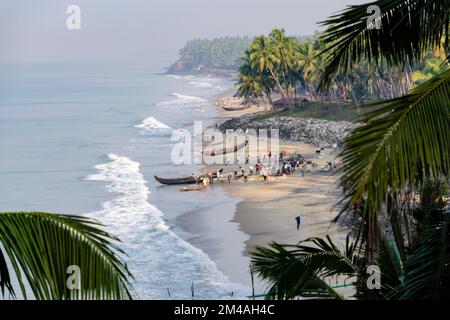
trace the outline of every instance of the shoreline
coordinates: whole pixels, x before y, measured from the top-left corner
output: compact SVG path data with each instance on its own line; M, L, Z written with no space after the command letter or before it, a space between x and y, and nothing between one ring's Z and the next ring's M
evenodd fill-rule
M316 146L296 141L286 141L280 140L280 149L290 154L298 151L307 159L318 163L318 167L301 177L298 171L287 177L270 177L266 183L258 176L249 177L249 183L237 180L230 184L217 182L209 187L216 192L219 188L230 200L215 206L183 213L176 219L177 225L184 233L187 241L205 252L230 281L237 282L246 286L251 286L249 267L250 262L249 253L257 246L266 246L274 241L286 244L295 244L308 238L329 235L340 243L345 244L346 229L330 224L339 211L335 206L338 202L340 191L336 184L338 177L331 172L324 172L323 168L327 162L337 160L337 151L333 149L325 149L323 154L318 157L315 152ZM226 111L213 103L218 113L215 122L223 122L228 119L264 111L262 107L253 106L245 110L233 111ZM263 293L265 287L264 283L255 277L255 294ZM299 212L302 218L301 228L297 231L294 218ZM212 102L224 96L229 96L232 88L213 97ZM218 166L204 166L203 170L215 171ZM229 172L237 169L227 165L225 171Z
M334 169L324 173L324 168L328 162L336 161L339 166L338 150L330 148L324 150L319 157L315 152L319 146L297 141L280 140L280 151L285 151L289 154L300 152L306 160L310 160L317 163L317 167L301 177L298 170L290 176L282 177L270 177L267 183L261 180L247 183L240 181L230 184L219 184L230 197L243 199L237 204L233 221L237 223L242 231L249 236L244 254L247 255L256 246L265 246L274 241L281 243L294 244L307 238L328 235L344 240L347 233L344 227L335 226L331 223L340 210L336 207L341 193L337 184L339 177L334 174ZM252 114L265 112L264 108L253 106L248 109L237 111L226 111L217 106L220 121ZM298 212L302 217L301 229L297 232L294 219Z

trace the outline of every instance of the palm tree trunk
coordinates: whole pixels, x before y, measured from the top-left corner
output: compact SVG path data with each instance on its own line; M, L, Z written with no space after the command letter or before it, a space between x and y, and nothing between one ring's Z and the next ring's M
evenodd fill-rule
M269 71L272 76L273 77L282 96L282 99L285 101L287 101L285 92L284 91L278 79L275 75L272 69L270 68L269 67Z

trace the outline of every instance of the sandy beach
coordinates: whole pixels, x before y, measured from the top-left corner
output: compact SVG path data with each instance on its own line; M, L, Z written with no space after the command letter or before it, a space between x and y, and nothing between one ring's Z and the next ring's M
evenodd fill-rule
M251 237L246 243L245 255L256 246L264 246L273 241L284 243L293 244L311 237L323 236L328 234L336 238L342 238L346 235L345 231L331 224L331 220L338 214L338 210L335 206L339 199L340 190L337 185L338 177L332 168L326 172L327 163L335 161L339 167L338 150L330 149L324 149L318 157L315 151L319 148L315 146L300 142L290 141L280 141L280 151L284 151L288 154L299 152L304 158L318 164L302 178L299 171L284 177L270 177L265 183L263 178L258 176L250 177L248 184L241 180L234 181L230 184L224 183L219 185L232 197L244 199L237 206L234 221L238 223L241 230ZM220 118L225 119L257 112L265 112L253 105L250 109L230 112L220 109ZM302 218L301 229L297 231L294 218L298 213ZM237 169L231 166L224 171Z
M188 239L191 243L206 252L216 263L221 271L233 280L250 286L249 263L249 253L257 246L266 246L272 242L295 244L310 237L321 237L328 235L339 242L344 243L346 233L344 229L330 223L339 211L335 206L339 199L338 178L333 169L326 171L327 163L335 161L339 165L337 157L338 151L333 149L324 149L319 157L316 153L318 147L300 142L288 141L280 141L280 151L285 151L288 155L298 151L304 158L318 164L302 177L299 169L291 175L279 177L270 177L265 182L262 176L254 175L249 177L247 183L242 179L213 183L206 192L221 190L235 201L199 211L186 213L178 218L177 224L191 235ZM235 117L262 110L254 106L246 110L227 112L221 109L219 122L231 117ZM234 172L240 165L213 166L205 168L212 172L223 167L225 172ZM264 284L257 280L256 291L260 293L264 291ZM298 213L301 217L301 228L297 231L295 218ZM248 165L243 168L248 172Z

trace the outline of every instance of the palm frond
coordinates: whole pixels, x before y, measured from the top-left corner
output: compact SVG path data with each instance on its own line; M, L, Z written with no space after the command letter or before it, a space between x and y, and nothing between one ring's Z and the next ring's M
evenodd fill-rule
M0 214L0 241L5 252L0 251L0 287L3 293L5 289L14 294L9 274L14 271L20 286L23 296L27 298L27 282L35 299L126 299L131 298L131 286L128 280L131 276L125 263L120 256L124 253L114 244L118 239L99 228L100 224L85 217L34 212L9 212ZM69 276L67 270L69 266L78 266L80 270L81 288L69 290L66 282ZM5 257L9 259L12 270L8 270Z
M450 103L450 71L448 70L431 80L416 87L409 95L389 101L375 104L379 109L368 113L363 120L365 124L354 130L346 140L344 150L341 154L344 166L340 169L343 174L341 181L345 190L344 210L350 209L364 199L364 211L369 230L374 234L376 230L376 219L373 215L382 209L389 191L394 190L405 193L409 187L413 186L420 176L435 177L448 176L450 165L450 123L449 119Z
M367 4L350 6L345 10L331 17L321 24L328 28L320 40L331 45L322 53L326 55L326 67L322 76L320 88L323 89L329 85L332 79L341 67L345 71L363 58L369 61L373 61L379 64L384 60L390 66L403 66L406 62L421 59L429 48L440 46L442 37L448 39L449 31L450 7L450 0L378 0ZM380 10L380 18L373 20L380 25L380 29L375 28L368 21L371 14L367 9L371 6L377 6Z
M440 299L447 300L450 296L449 285L450 287L450 268L448 262L450 258L450 244L449 240L450 233L448 220L442 223L429 225L421 234L419 243L413 249L409 255L406 265L407 271L405 284L400 289L396 297L400 299L416 299L433 300Z
M267 293L268 297L282 299L290 299L301 296L304 297L313 297L342 299L342 297L327 284L323 279L326 277L341 276L352 277L357 273L359 260L355 256L351 245L347 241L347 249L342 253L327 235L327 239L311 238L306 240L296 245L284 245L273 243L267 248L257 247L251 254L254 271L265 280L267 281L270 287Z
M7 266L7 263L2 251L0 249L0 289L3 297L4 295L5 297L5 288L9 293L12 297L16 297L15 296L9 273Z

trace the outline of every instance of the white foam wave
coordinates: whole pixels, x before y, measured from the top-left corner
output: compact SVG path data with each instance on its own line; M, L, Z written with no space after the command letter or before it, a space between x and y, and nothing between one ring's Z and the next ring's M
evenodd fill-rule
M135 125L134 127L142 129L140 132L144 135L150 135L163 136L170 135L173 129L153 117L148 117L140 124L139 125Z
M229 282L228 278L221 273L207 255L180 238L170 230L163 219L163 214L154 206L148 202L149 191L143 176L140 172L140 164L125 157L109 154L109 162L95 166L99 173L88 176L87 180L108 182L107 190L117 194L114 199L103 203L101 210L86 215L99 220L106 225L107 230L121 239L123 248L128 255L127 262L135 278L134 287L140 298L157 299L167 299L167 287L170 291L172 299L189 299L191 282L195 283L196 296L201 299L214 299L229 298L228 294L234 291L234 298L244 297L249 294L249 288Z
M213 88L213 84L208 82L192 81L191 81L188 83L198 88Z
M196 105L203 104L207 102L206 99L200 97L194 96L183 95L178 93L174 93L171 95L177 99L173 99L159 103L160 106L173 106L188 105L193 106L191 105Z

